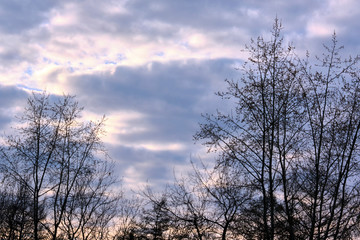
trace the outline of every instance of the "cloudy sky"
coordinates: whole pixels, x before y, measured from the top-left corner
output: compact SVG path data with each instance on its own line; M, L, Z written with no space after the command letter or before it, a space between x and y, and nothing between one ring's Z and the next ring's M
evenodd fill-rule
M174 171L179 173L188 170L190 158L206 159L201 144L194 144L192 137L201 121L201 114L225 107L213 93L224 88L224 78L237 79L240 73L234 69L247 57L242 50L247 42L260 35L267 37L276 16L283 22L285 40L293 42L300 55L306 49L313 53L320 52L323 43L327 43L335 29L341 44L345 45L345 52L355 54L360 52L360 2L356 0L272 0L266 1L252 0L54 0L1 0L0 6L0 129L5 130L14 123L14 116L22 111L27 95L31 91L46 91L51 94L73 94L85 108L84 116L89 119L99 119L104 113L107 117L107 135L104 139L110 155L117 163L116 171L124 181L124 185L133 188L144 182L159 186L172 179Z

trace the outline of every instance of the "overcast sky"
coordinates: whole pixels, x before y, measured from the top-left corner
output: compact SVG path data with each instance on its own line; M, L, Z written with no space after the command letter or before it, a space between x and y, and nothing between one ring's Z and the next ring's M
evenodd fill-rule
M219 108L226 108L213 93L224 88L224 79L238 79L240 73L234 69L247 57L241 51L246 43L260 35L267 37L276 16L283 22L285 40L293 42L299 55L307 49L312 53L321 52L322 43L328 43L335 29L340 43L345 45L345 52L355 55L360 52L360 0L272 0L266 1L252 0L74 0L1 0L0 8L0 129L5 130L11 126L15 115L21 113L29 91L46 91L51 94L75 94L80 104L85 107L84 117L88 119L99 119L104 113L107 117L107 135L104 139L111 157L117 163L116 172L123 178L125 187L133 188L146 181L157 186L172 180L174 171L179 173L189 169L190 158L206 159L201 144L194 144L192 137L201 121L201 113L212 112Z

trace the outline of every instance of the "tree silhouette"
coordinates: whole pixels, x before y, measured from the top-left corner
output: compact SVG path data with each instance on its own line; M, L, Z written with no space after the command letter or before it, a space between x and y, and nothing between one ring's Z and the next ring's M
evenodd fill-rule
M79 239L90 239L85 232L89 231L90 227L86 225L85 216L91 219L91 228L97 229L103 221L93 220L100 209L113 208L101 213L101 218L114 217L109 212L116 212L111 200L112 196L107 196L110 186L116 181L110 176L111 170L105 167L107 162L98 157L104 151L100 139L104 118L98 122L80 122L79 120L82 109L74 99L74 97L68 96L52 99L46 94L34 94L29 99L24 113L20 119L20 125L17 129L18 135L7 137L5 145L0 152L2 173L6 181L17 183L30 196L29 200L31 204L32 239L63 239L68 232L67 224L69 219L76 219L77 209L81 208L82 218L78 220L81 225L82 236L74 236Z
M251 182L249 189L254 189L253 207L248 210L254 215L247 219L259 234L256 238L265 239L287 238L292 239L346 239L356 236L359 220L357 216L360 201L359 188L359 154L358 150L360 121L358 57L345 59L341 58L335 35L330 47L325 46L325 52L322 57L317 58L318 64L311 64L309 57L302 59L295 54L293 45L284 45L281 33L282 26L276 18L272 32L272 38L268 41L260 37L245 48L249 54L249 60L239 70L243 72L239 81L226 80L228 87L226 91L216 93L224 100L234 104L233 112L229 113L204 114L205 121L195 135L195 139L201 141L212 150L218 151L220 155L217 164L221 166L230 166L239 171Z

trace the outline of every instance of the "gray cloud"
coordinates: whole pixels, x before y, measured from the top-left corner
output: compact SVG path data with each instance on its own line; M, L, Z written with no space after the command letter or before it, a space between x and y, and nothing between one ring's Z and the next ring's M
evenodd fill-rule
M28 95L25 91L21 90L16 87L12 86L4 86L0 84L0 131L4 131L7 130L8 126L7 126L10 122L15 120L15 116L10 114L14 113L11 108L17 107L21 107L25 105Z
M49 17L47 13L54 7L57 1L53 0L5 0L0 2L0 30L7 33L18 34L25 30L33 28L45 22Z
M116 164L117 172L123 178L133 179L139 181L149 181L150 184L154 185L158 185L161 187L170 182L173 176L173 170L181 170L174 168L175 165L179 166L188 164L190 154L186 154L183 152L178 152L160 151L156 152L143 149L138 149L120 146L108 146L110 152Z
M27 80L50 83L50 81L30 76L23 72L30 67L45 73L39 77L49 78L55 86L60 86L64 82L73 94L77 95L80 103L87 111L109 115L118 111L133 111L141 113L143 117L132 120L130 125L144 127L146 131L118 133L117 139L129 145L109 145L111 156L118 161L119 173L128 174L131 168L136 168L140 178L162 182L172 177L172 166L186 164L192 151L198 147L193 145L192 136L198 128L197 124L201 119L200 114L213 111L217 108L227 108L214 96L214 92L224 87L223 80L227 78L237 78L239 73L234 70L237 59L221 59L203 60L185 59L190 56L197 57L197 52L187 45L187 35L199 33L210 42L208 46L223 46L215 50L229 49L239 52L250 39L268 34L276 15L282 20L286 41L292 41L300 52L308 48L313 55L322 51L322 43L329 43L330 35L311 35L308 28L312 24L323 24L325 28L334 27L338 32L340 44L344 44L346 53L355 53L360 50L358 27L359 2L353 1L352 6L334 7L335 1L322 1L318 0L292 1L279 0L269 1L250 1L194 0L174 1L163 0L143 1L139 0L123 1L105 0L71 1L35 0L31 1L7 0L0 2L0 32L3 36L0 40L0 61L2 70L17 73L24 85L28 85ZM90 59L90 64L96 65L98 57L108 54L122 54L126 59L126 48L140 46L135 55L154 47L154 54L166 59L168 52L176 44L175 54L182 55L181 46L184 46L184 56L178 56L181 61L157 62L145 59L142 66L118 66L113 73L101 69L102 73L90 71L94 66L81 66L90 69L88 74L62 74L64 68L85 62L78 54ZM27 93L15 87L7 87L0 85L0 128L7 127L13 116L9 115L8 110L25 103ZM134 146L149 141L164 144L177 142L186 146L179 150L160 150L156 151ZM110 38L120 42L115 50L105 44L95 44ZM59 14L59 20L65 20L63 24L51 25L52 14ZM209 59L214 58L211 47L201 53L209 53ZM111 11L122 4L123 11ZM109 59L109 63L118 64L115 59ZM8 83L14 82L18 83L16 79L9 78ZM48 54L44 62L42 54ZM314 33L321 30L315 28ZM51 65L50 69L43 69Z
M316 10L321 10L325 5L323 1L313 1L309 0L303 1L237 1L233 0L224 2L219 0L213 1L204 0L196 1L168 1L164 0L146 1L134 0L132 1L127 1L123 7L126 9L126 13L108 13L108 7L115 3L111 1L102 1L101 4L97 1L89 1L77 2L78 6L78 17L81 24L70 25L57 30L67 32L70 34L82 32L87 34L106 33L117 35L133 37L137 35L142 35L141 42L155 41L159 38L168 39L176 39L182 30L190 28L213 37L221 44L238 44L242 45L250 36L255 37L269 30L275 17L278 16L284 23L288 32L296 31L298 33L305 33L307 21L311 21L312 16Z
M202 111L214 106L215 99L214 94L217 89L218 84L221 84L225 78L235 76L237 73L232 65L235 60L227 59L220 59L212 61L201 61L189 60L186 64L179 61L164 63L153 62L150 67L145 66L135 67L118 67L113 75L85 75L76 77L69 79L68 83L88 110L99 113L107 113L118 110L133 110L144 114L145 118L133 121L133 124L145 125L149 130L146 134L142 133L125 135L118 136L129 141L137 141L147 139L152 139L156 141L186 141L190 140L194 126L199 120L200 115ZM204 96L208 98L204 101Z
M101 114L115 112L119 110L130 110L142 113L143 117L131 121L131 127L143 127L146 131L123 133L117 135L117 140L132 146L114 145L109 146L111 157L118 162L119 170L123 177L128 177L126 171L132 168L136 168L138 173L145 179L163 183L172 178L172 171L175 165L188 165L189 157L198 146L194 145L192 138L198 128L198 124L201 120L201 114L221 107L220 103L214 93L223 82L225 78L235 78L239 74L234 68L234 59L219 59L211 61L202 61L190 60L185 63L178 61L163 63L153 62L150 67L146 66L132 67L118 67L114 74L86 75L76 77L69 79L68 83L77 95L81 104L85 105L87 110ZM160 150L154 151L139 147L143 143L152 142L164 145L175 142L183 144L184 148L177 150Z

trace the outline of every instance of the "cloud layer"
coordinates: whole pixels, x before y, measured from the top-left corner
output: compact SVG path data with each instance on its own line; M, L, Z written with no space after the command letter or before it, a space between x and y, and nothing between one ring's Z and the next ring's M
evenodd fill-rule
M49 0L23 1L4 0L0 2L0 117L0 129L8 130L15 114L20 114L30 91L46 91L52 94L68 93L77 95L80 104L86 107L86 118L100 118L104 113L107 117L107 135L104 139L108 147L110 155L117 163L118 172L124 179L126 185L132 186L148 181L159 186L172 178L173 170L180 171L189 168L190 156L202 156L203 150L201 146L193 144L192 137L201 119L201 113L210 112L223 107L213 93L223 87L224 78L238 78L239 74L234 68L246 58L246 54L241 51L249 40L260 35L267 37L276 16L283 21L285 40L293 42L300 55L307 49L314 53L320 52L322 44L328 42L332 33L336 30L341 44L345 45L345 52L355 54L360 51L359 28L360 3L354 0L300 1L275 0L271 1L222 1L218 0L180 1L157 0L151 1L130 0L78 1L63 0L59 1Z

